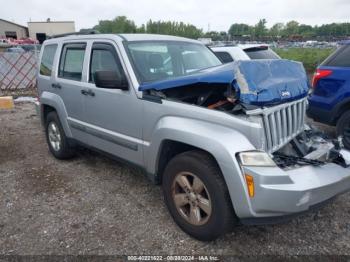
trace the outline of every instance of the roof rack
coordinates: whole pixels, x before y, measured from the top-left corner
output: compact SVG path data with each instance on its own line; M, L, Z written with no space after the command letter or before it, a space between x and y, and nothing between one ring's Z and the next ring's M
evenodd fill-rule
M100 32L96 30L92 29L83 29L79 32L75 32L60 34L55 35L48 37L50 39L64 37L74 35L84 35L99 34Z

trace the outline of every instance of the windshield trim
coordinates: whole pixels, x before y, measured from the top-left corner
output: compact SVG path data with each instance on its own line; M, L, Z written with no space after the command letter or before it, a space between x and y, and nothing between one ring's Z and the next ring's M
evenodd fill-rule
M197 45L205 47L216 57L215 53L207 46L206 45L189 40L190 41L174 40L160 40L154 39L156 40L141 40L129 41L125 40L122 42L129 61L134 72L134 74L137 80L139 85L147 84L165 80L167 79L160 80L148 81L142 81L138 72L138 70L135 65L130 52L129 45L129 44L140 43L148 43L146 42L160 43L165 42L170 43L168 42L177 43L182 43L197 44ZM218 65L200 69L193 72L193 74L197 73L203 70L205 70L219 66L223 64L220 59L218 59L221 64ZM183 76L179 76L178 77L174 77L171 79L175 79ZM188 75L192 75L192 72L191 74Z

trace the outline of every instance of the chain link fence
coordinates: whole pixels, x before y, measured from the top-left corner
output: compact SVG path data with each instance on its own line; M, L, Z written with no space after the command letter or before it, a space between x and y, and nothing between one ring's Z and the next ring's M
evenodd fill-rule
M16 53L5 52L0 54L0 95L11 95L15 96L28 95L36 95L36 72L38 57L38 53L34 52Z

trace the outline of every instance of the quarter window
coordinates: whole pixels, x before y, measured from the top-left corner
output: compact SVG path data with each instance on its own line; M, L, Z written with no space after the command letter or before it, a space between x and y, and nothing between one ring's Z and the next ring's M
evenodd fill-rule
M62 78L79 81L81 82L84 59L86 45L84 44L68 44L63 46L59 69L59 73L58 76Z
M57 48L57 45L48 45L44 47L44 49L40 65L40 74L46 76L51 76L51 75L53 64L54 59Z

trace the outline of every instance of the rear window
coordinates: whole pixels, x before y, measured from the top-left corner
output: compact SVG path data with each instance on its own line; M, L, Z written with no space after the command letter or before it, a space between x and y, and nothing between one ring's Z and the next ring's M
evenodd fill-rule
M234 61L230 54L228 52L218 51L214 53L216 54L216 56L224 63L229 63Z
M324 66L328 66L343 67L350 67L350 45L344 45L339 48L321 64Z
M40 65L40 74L46 76L51 76L52 69L53 65L54 57L57 49L57 45L56 44L54 45L48 45L44 47L44 49Z
M280 59L280 58L275 52L270 49L266 47L258 47L254 48L244 49L244 50L248 56L252 59Z

